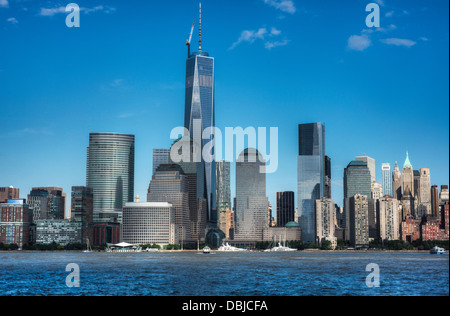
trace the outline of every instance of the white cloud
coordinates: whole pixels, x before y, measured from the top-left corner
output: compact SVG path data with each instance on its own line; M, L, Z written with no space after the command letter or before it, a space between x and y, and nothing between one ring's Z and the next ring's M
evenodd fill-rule
M293 14L296 12L296 8L294 2L291 0L264 0L265 3L282 11L282 12L286 12L292 14Z
M369 47L372 43L368 35L367 34L363 34L361 35L352 35L348 40L348 48L352 50L361 51L363 51Z
M416 42L408 39L390 38L386 39L382 39L381 42L385 43L385 44L397 46L411 47L417 44Z
M285 39L285 40L282 41L268 42L265 43L265 48L269 50L276 47L283 46L287 45L290 41Z
M388 11L385 15L385 17L392 17L394 15L394 11Z
M80 7L80 11L85 13L87 14L100 11L108 14L113 12L117 9L110 7L106 7L102 5L100 5L92 8ZM66 7L60 6L62 7L48 8L41 8L40 13L41 16L53 16L57 14L64 13L65 15L66 11Z
M43 16L52 16L60 13L64 13L66 12L65 9L67 8L63 7L58 7L56 8L41 8L40 15Z
M14 17L10 17L12 18L8 18L7 21L13 24L17 24L18 22L18 20Z
M233 45L229 49L233 49L238 45L243 42L247 42L252 43L257 39L264 39L265 33L266 35L269 31L265 28L261 28L257 31L249 30L244 30L241 34L237 42L233 43Z
M276 29L275 27L272 27L271 32L271 34L276 36L282 33L281 32L281 31Z
M8 0L0 0L0 8L7 8L9 7Z
M235 47L244 42L250 43L251 44L257 40L265 41L265 48L270 49L275 47L287 45L289 41L285 39L285 40L281 41L277 41L271 40L278 36L283 32L274 27L271 28L270 31L265 27L261 27L257 31L253 30L243 30L238 40L234 43L232 45L229 49L230 50L234 49Z

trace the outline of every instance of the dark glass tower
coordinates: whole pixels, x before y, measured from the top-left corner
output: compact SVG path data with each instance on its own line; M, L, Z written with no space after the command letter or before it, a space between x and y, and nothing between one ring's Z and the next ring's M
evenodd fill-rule
M185 128L189 130L190 136L195 142L201 144L201 153L206 144L213 143L214 139L212 135L207 139L202 139L202 134L204 130L215 126L214 76L214 58L210 57L208 53L201 50L201 12L200 14L200 36L199 40L200 46L198 52L189 55L186 64L186 81L185 104ZM215 159L210 159L212 162L203 161L204 167L205 179L207 191L207 219L209 223L217 223L216 200L216 180Z
M277 206L277 227L284 227L288 223L294 221L295 204L294 199L294 192L288 191L276 192L277 200L276 198Z
M297 190L299 223L302 230L302 241L310 243L316 243L315 201L321 199L325 194L325 128L323 124L319 123L312 123L310 124L303 124L299 125L299 143L298 170L298 183Z

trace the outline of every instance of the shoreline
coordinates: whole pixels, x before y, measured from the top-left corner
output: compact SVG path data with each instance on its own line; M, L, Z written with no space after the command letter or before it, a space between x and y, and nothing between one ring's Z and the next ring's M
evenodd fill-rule
M290 252L293 253L322 253L326 254L333 253L365 253L369 254L372 253L430 253L430 250L331 250L309 249ZM36 250L9 250L5 251L0 251L0 254L17 253L57 253L61 254L68 253L78 253L82 254L82 251L68 250L42 250L44 251ZM159 250L158 252L154 252L155 254L160 253L202 253L202 250ZM212 250L213 253L265 253L264 250L257 250L240 252L226 251L222 251ZM142 252L122 252L127 254L134 253L149 253L144 251ZM94 251L91 253L110 253L105 251ZM277 253L275 252L266 252L269 253ZM285 253L283 252L277 252L280 253ZM448 251L445 253L448 254Z

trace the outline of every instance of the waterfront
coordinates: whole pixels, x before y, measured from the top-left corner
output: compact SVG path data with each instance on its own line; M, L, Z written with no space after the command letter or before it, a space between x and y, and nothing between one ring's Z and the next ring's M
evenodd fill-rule
M0 296L55 295L121 296L132 295L171 296L295 296L312 295L329 296L342 295L363 296L386 295L449 295L449 255L431 255L427 253L382 253L334 252L327 253L309 252L279 253L218 253L207 255L192 253L76 253L32 253L6 252L0 254ZM365 281L370 272L366 272L366 266L371 263L377 263L380 268L380 288L367 288ZM66 266L71 263L76 263L80 269L80 287L67 288L66 279L70 272L66 272Z

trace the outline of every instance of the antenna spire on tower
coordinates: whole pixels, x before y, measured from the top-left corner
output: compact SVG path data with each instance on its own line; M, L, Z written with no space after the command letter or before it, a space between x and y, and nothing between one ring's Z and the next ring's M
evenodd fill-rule
M201 18L202 20L201 9L201 3L200 1L199 8L199 52L203 51L202 50L202 40L201 35L202 37L202 22Z

